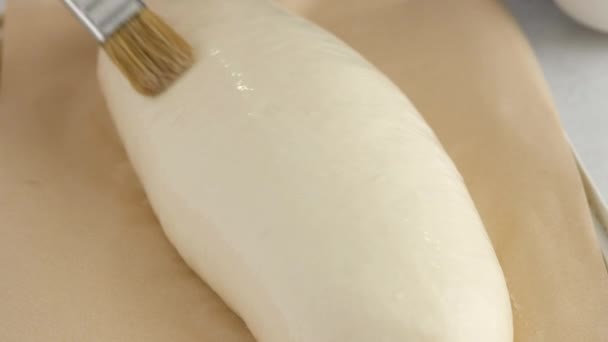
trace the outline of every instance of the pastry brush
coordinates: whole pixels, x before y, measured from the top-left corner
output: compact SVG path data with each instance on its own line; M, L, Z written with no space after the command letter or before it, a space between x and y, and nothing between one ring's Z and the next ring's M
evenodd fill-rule
M160 94L172 84L194 64L193 50L186 40L156 14L146 7L142 0L63 0L76 16L93 35L97 40L110 58L137 91L146 96L154 96Z

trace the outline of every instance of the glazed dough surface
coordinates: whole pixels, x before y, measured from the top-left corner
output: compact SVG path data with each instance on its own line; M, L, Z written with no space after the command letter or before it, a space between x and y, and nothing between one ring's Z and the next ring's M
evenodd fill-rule
M104 92L124 144L167 235L190 266L243 318L259 342L330 342L473 341L506 342L511 340L511 313L504 278L482 224L459 175L428 126L401 92L361 57L331 35L265 1L179 0L149 2L196 47L198 62L185 77L161 97L155 99L139 97L102 54L99 72Z

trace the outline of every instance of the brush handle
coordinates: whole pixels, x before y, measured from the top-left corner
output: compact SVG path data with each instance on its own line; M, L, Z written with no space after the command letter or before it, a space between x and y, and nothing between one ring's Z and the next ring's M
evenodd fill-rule
M125 23L143 9L146 5L140 0L62 0L72 11L76 16L95 37L102 44Z

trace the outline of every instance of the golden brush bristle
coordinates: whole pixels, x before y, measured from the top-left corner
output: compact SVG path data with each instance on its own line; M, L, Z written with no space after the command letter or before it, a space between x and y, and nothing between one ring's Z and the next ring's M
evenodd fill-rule
M103 48L111 59L127 78L137 91L147 96L156 96L165 90L192 66L194 62L193 49L186 41L165 22L153 12L145 8L140 13L126 23L103 44Z

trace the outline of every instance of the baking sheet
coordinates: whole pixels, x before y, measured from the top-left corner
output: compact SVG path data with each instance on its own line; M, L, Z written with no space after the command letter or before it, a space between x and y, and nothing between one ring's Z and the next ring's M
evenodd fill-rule
M7 277L0 284L2 303L0 315L7 341L76 339L90 341L120 340L173 341L251 341L246 329L205 284L192 275L166 241L131 172L119 144L109 130L94 75L95 45L55 4L17 1L22 16L38 25L15 25L9 33L21 38L7 48L10 67L2 80L11 87L3 89L0 120L1 175L11 182L0 187L3 196L11 195L11 200L0 206L1 236L0 261L7 261ZM596 244L579 174L535 61L516 27L495 1L404 1L396 8L366 1L349 6L338 0L322 3L330 8L307 6L294 8L339 35L384 70L411 98L432 125L465 178L494 243L509 282L515 317L516 341L601 341L606 335L606 277ZM398 40L383 33L398 28ZM14 146L27 146L27 155L13 150ZM44 78L34 85L26 81L42 74ZM33 44L42 40L56 44ZM40 55L53 56L41 61ZM71 213L68 220L60 213Z
M608 125L608 99L605 94L608 87L608 34L603 34L582 26L561 12L552 0L507 0L505 2L518 20L532 45L550 86L563 123L581 164L589 178L589 193L592 206L596 207L596 215L603 226L598 228L598 233L604 242L608 239L606 226L608 221L606 213L605 204L608 197L608 136L606 132ZM608 243L603 243L605 254L608 253Z

